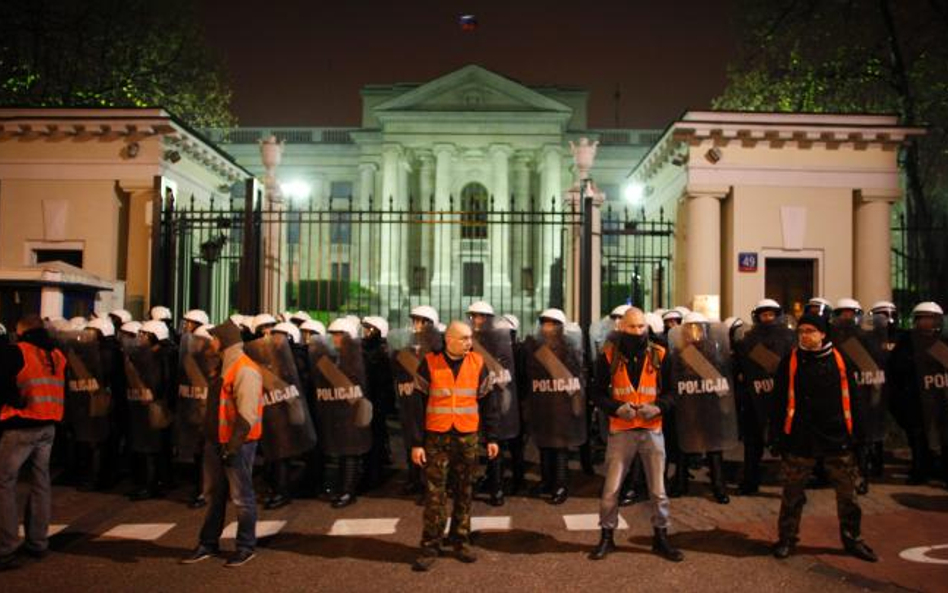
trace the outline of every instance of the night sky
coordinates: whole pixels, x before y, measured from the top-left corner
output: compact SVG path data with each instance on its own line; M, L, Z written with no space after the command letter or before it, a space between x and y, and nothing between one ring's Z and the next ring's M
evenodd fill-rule
M472 62L527 84L581 87L590 91L589 127L615 127L615 85L620 86L619 127L663 127L687 108L705 108L724 88L726 66L736 50L731 0L622 1L490 0L459 2L444 0L271 0L201 0L201 11L209 44L225 61L234 93L233 108L242 126L358 126L361 105L359 89L369 83L424 82ZM479 24L474 32L463 32L457 20L461 14L475 14Z

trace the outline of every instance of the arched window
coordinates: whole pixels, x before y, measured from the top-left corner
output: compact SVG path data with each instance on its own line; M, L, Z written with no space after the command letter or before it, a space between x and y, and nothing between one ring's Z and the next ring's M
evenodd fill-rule
M461 239L487 239L487 215L489 195L486 188L479 183L473 182L464 186L461 193L461 209L463 213L462 218Z

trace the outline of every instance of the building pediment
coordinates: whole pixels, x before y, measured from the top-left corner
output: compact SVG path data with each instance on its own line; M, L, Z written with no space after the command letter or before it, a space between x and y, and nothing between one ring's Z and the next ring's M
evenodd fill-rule
M469 65L383 102L376 106L374 111L379 115L397 112L469 112L473 111L496 112L539 112L571 114L572 108L517 82L475 65Z

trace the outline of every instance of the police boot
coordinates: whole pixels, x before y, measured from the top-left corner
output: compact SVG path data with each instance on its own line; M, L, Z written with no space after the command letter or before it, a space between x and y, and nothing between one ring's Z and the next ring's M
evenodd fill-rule
M551 498L549 502L554 505L564 504L568 498L568 451L560 449L550 452L553 459L554 479L554 490Z
M612 529L602 528L600 540L595 548L588 556L590 560L600 560L604 558L610 553L614 552L616 548L614 541L614 530Z
M292 502L289 492L289 464L288 460L278 460L274 462L273 471L273 480L274 486L272 495L265 503L266 510L274 510L284 507Z
M708 453L709 469L713 494L715 501L720 504L728 504L730 500L727 492L723 468L723 453L719 452Z
M553 487L553 477L555 473L555 469L552 460L552 449L541 448L539 458L540 481L536 485L531 488L530 495L537 498L541 498L552 493Z
M360 457L356 456L345 456L340 460L341 484L341 491L331 503L332 508L338 509L346 507L356 502L356 487L358 480L358 473Z
M141 460L140 479L139 486L129 494L129 499L133 501L139 501L151 499L158 496L158 475L157 460L155 455L148 454L143 456Z
M689 483L690 477L687 465L683 456L677 461L672 486L668 495L672 498L676 498L687 495L689 491Z
M740 495L745 496L753 495L759 492L761 462L761 453L756 445L745 443L744 470L743 479L738 491Z
M661 528L655 528L654 533L652 547L652 552L672 562L681 562L684 558L683 552L671 545L667 538L667 529Z
M908 435L909 444L911 452L911 464L907 484L912 485L919 485L927 483L929 475L929 463L927 441L924 433L914 431Z
M502 451L493 459L488 460L487 464L486 487L489 494L489 504L496 507L503 506L505 502L503 486L503 470Z

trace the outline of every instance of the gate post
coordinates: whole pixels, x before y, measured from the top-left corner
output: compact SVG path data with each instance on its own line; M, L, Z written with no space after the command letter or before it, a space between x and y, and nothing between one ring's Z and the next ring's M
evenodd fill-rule
M175 255L174 216L175 197L171 188L163 188L162 177L155 176L155 198L151 204L152 211L151 276L149 295L149 309L157 305L174 307L174 276L176 259Z
M242 237L241 257L238 282L238 296L237 307L239 312L245 314L255 313L259 312L260 296L260 285L258 273L260 269L259 260L259 237L257 233L259 226L256 221L257 207L262 200L262 190L256 178L249 178L246 182Z

